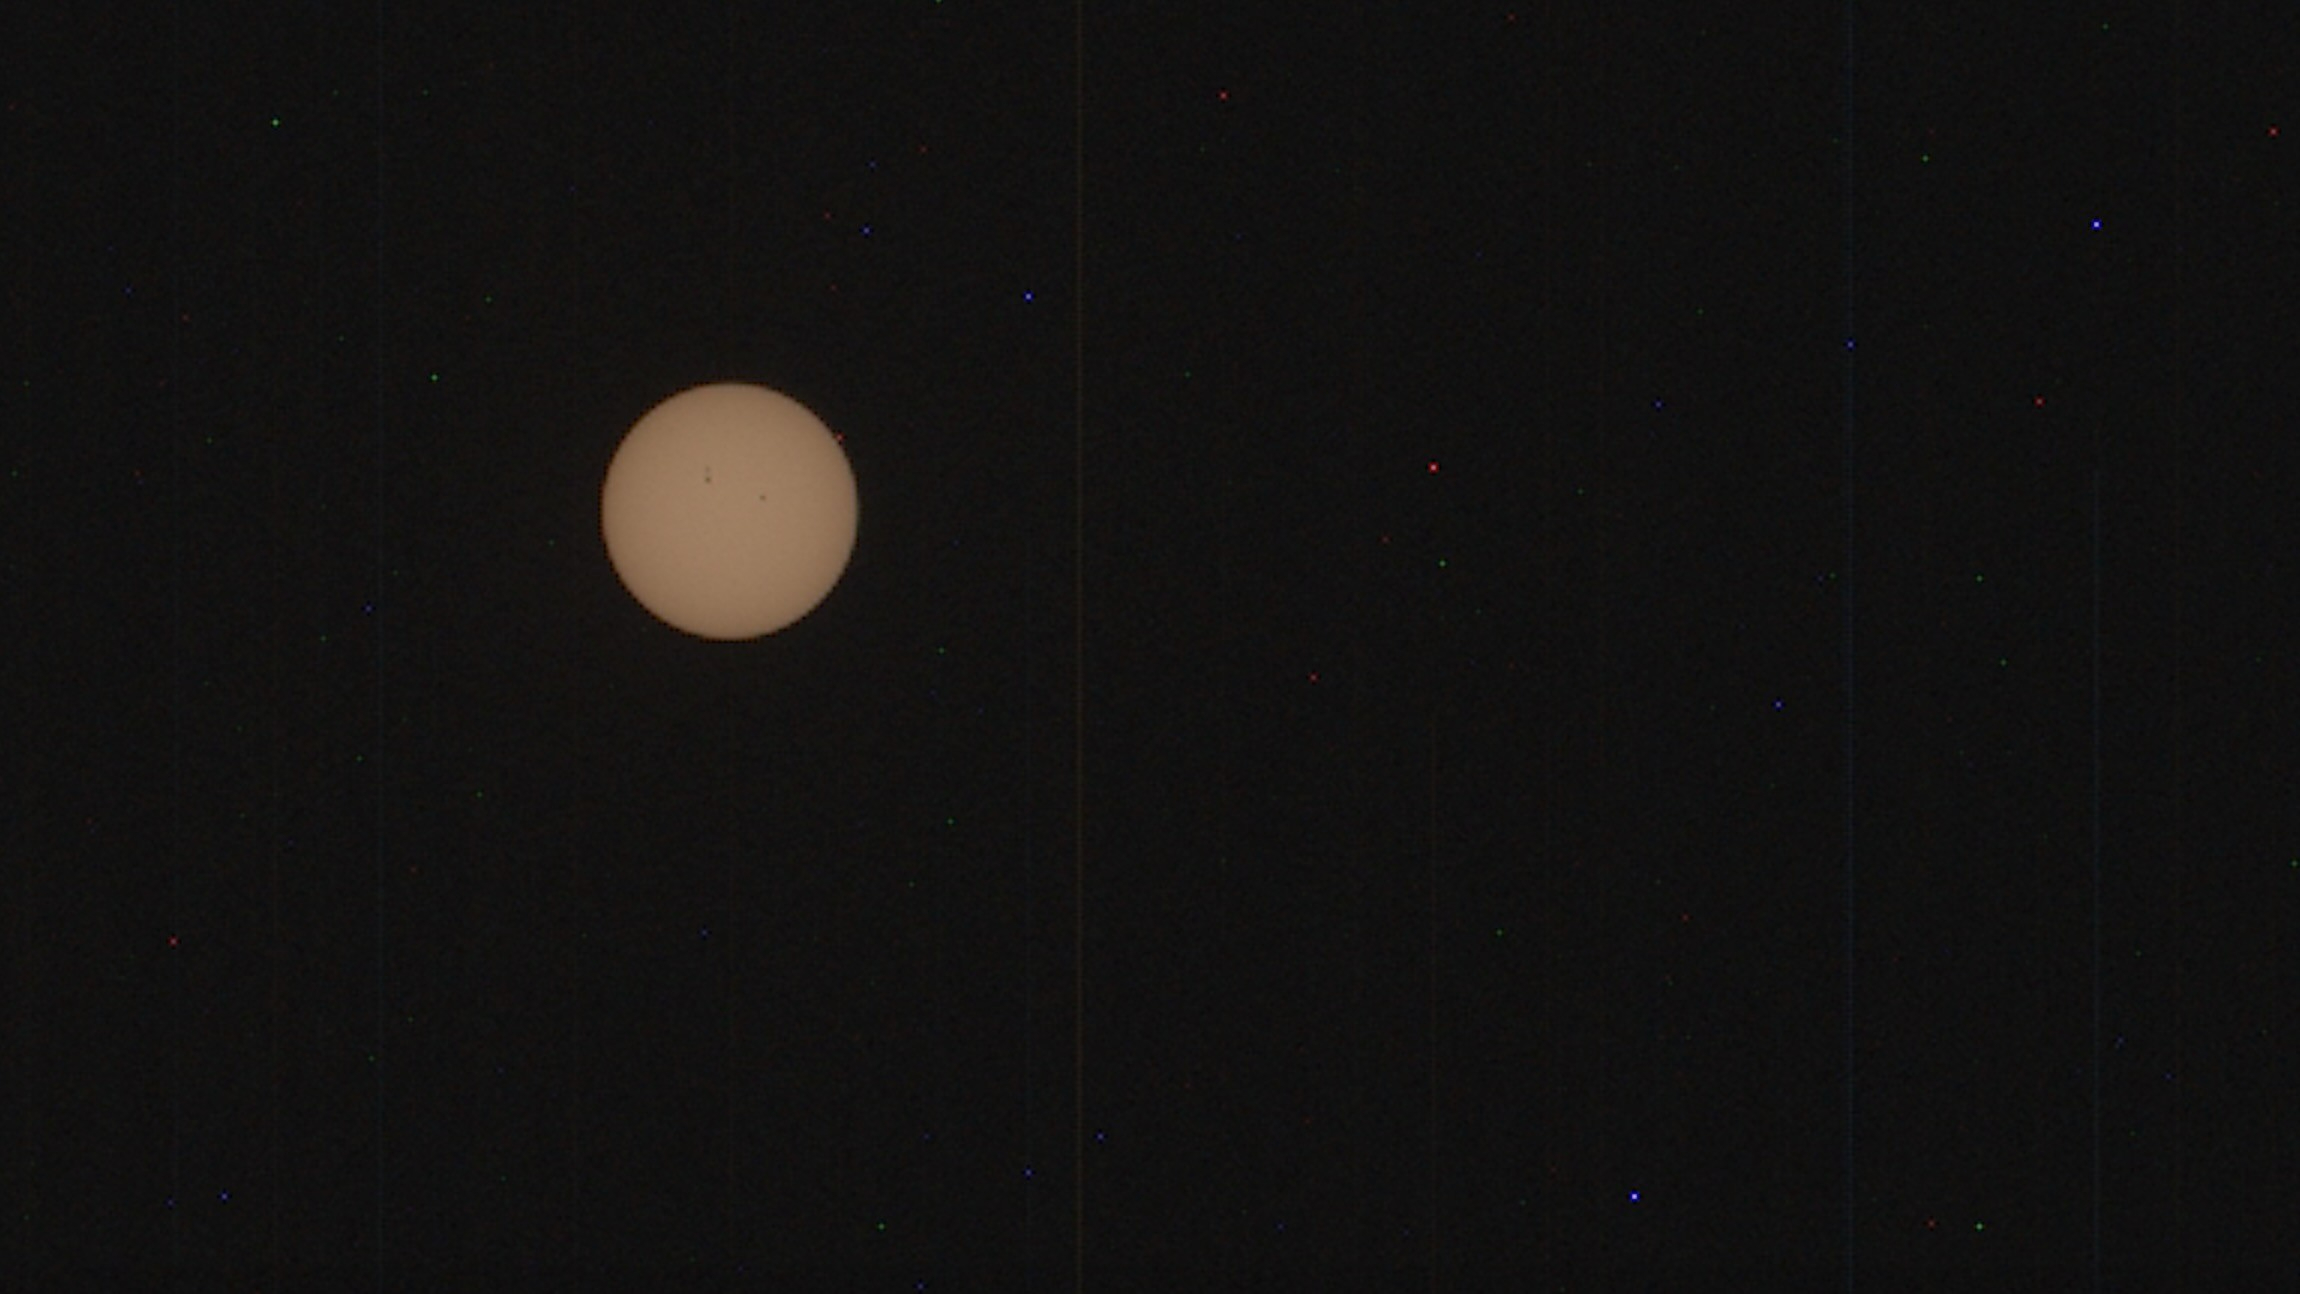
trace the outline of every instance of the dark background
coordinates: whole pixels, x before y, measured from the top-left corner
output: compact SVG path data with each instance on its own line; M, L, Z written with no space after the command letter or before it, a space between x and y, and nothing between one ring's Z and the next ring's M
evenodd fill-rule
M2298 21L2290 6L1087 6L1035 6L933 3L663 4L28 8L6 33L4 627L5 1281L43 1291L96 1267L232 1274L236 1288L560 1288L558 1272L849 1290L1499 1288L2232 1289L2299 1264L2299 704L2293 672ZM721 378L775 385L839 429L862 487L862 533L845 580L806 621L752 644L704 644L656 624L615 583L597 530L597 485L620 434L669 393Z

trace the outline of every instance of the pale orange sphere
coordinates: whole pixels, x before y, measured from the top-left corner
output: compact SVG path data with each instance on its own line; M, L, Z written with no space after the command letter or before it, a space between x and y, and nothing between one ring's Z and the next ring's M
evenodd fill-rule
M803 618L825 599L845 571L857 538L858 496L853 471L837 439L807 408L783 394L755 385L719 382L682 391L653 408L631 428L609 464L602 489L601 524L610 562L623 585L644 608L671 627L708 640L745 640L773 633Z

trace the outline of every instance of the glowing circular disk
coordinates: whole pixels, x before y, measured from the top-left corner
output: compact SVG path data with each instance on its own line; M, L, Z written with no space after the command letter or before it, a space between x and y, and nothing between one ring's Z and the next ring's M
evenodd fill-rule
M836 438L807 408L783 394L751 384L717 383L687 389L658 404L631 427L609 465L602 488L601 525L610 561L621 583L644 608L671 627L708 640L744 640L774 633L803 618L825 599L846 569L857 534L858 494L850 465Z

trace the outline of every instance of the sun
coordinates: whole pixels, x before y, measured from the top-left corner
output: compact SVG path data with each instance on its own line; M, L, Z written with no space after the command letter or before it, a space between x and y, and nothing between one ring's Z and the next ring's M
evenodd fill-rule
M838 440L810 410L787 395L749 383L714 383L681 391L651 409L629 430L608 466L601 494L601 524L611 566L632 597L663 623L698 638L745 641L778 632L810 614L841 580L858 538L859 498L853 470Z

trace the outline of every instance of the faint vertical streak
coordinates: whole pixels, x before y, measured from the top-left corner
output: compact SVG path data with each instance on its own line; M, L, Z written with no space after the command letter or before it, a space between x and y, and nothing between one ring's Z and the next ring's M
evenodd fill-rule
M1427 1135L1428 1249L1429 1290L1435 1294L1440 1282L1440 1234L1442 1223L1440 1196L1440 1097L1438 955L1439 930L1438 843L1437 825L1438 715L1443 670L1433 671L1430 681L1430 713L1428 729L1427 872L1427 1030L1426 1034L1428 1098ZM1430 621L1434 634L1433 655L1442 655L1445 649L1442 576L1432 582Z
M171 938L181 910L181 860L189 853L183 838L185 689L184 554L189 544L185 529L186 453L182 403L182 352L184 327L182 268L185 259L183 210L182 71L185 43L181 0L172 7L170 162L170 229L175 245L171 260L171 313L168 347L171 457L173 470L171 579L174 695L173 747L171 761L171 806L177 838L177 862L168 872ZM168 959L171 994L169 1018L170 1107L169 1188L171 1206L182 1198L180 1169L182 1106L181 956ZM180 1269L182 1256L182 1208L171 1207L169 1221L171 1265Z
M273 1280L283 1280L280 1246L280 1203L285 1184L282 1173L281 1078L280 1034L283 1022L284 970L285 950L282 937L280 876L284 828L282 762L285 739L285 707L279 689L285 686L284 612L280 610L282 577L277 563L271 566L271 595L276 619L271 631L271 697L270 837L268 888L270 915L270 955L268 1077L271 1112L268 1141L271 1175L268 1203ZM283 484L285 448L276 440L271 447L271 520L278 526L286 505Z
M570 1269L578 1271L583 1255L583 1130L585 1069L583 1047L586 923L590 914L582 848L570 850L570 909L575 938L569 941L569 1011L567 1065L567 1116L569 1183L566 1247ZM571 236L577 245L572 261L580 269L569 277L575 298L573 317L582 318L584 282L590 262L583 245L586 228L584 220L585 202L571 202ZM573 31L576 66L582 66L588 54L581 48L589 30L578 22ZM587 197L578 186L570 185L570 194Z
M373 336L375 397L373 526L375 566L371 599L375 680L375 707L370 778L375 799L375 1033L372 1060L374 1091L374 1147L376 1182L374 1254L377 1288L384 1289L386 1145L383 1085L384 1059L386 912L386 770L385 627L392 608L386 591L386 488L385 247L384 236L386 84L385 65L387 42L384 5L378 0L376 11L375 117L376 147L375 230L374 235L376 324Z
M2101 1213L2102 1175L2101 1110L2102 968L2102 796L2101 607L2103 578L2099 414L2096 410L2094 434L2096 463L2093 478L2092 556L2093 560L2092 636L2092 887L2092 1190L2091 1233L2093 1286L2096 1292L2104 1288Z
M2090 1241L2092 1288L2098 1294L2105 1289L2105 1260L2102 1224L2103 1194L2102 1092L2103 1038L2103 807L2102 608L2104 577L2103 543L2104 407L2096 403L2092 415L2092 447L2094 458L2091 497L2092 518L2091 695L2092 721L2091 760L2092 1009L2091 1026L2091 1172ZM2095 271L2096 318L2105 313L2107 301L2107 273L2104 267ZM2091 90L2099 94L2097 76ZM2102 263L2096 250L2095 264Z
M726 82L725 87L726 227L725 260L720 281L720 315L722 343L738 354L740 349L733 344L732 317L737 243L735 142L736 60L734 40L735 4L729 0L724 9L725 19ZM721 359L722 364L732 364L736 355L730 354ZM736 377L729 371L717 375L723 378Z
M1438 819L1437 796L1438 770L1437 705L1433 694L1429 727L1428 864L1428 953L1429 959L1428 1012L1429 1148L1428 1168L1430 1209L1429 1240L1430 1290L1435 1294L1439 1277L1439 1153L1438 968L1439 915L1438 910Z
M1075 1287L1082 1294L1085 1287L1085 1231L1084 1194L1085 1160L1084 1109L1085 977L1084 973L1085 785L1085 619L1084 614L1085 522L1084 264L1085 138L1084 43L1085 1L1077 0L1074 9L1074 274L1073 321L1074 404L1073 537L1074 553L1073 630L1075 665L1073 674L1074 856L1074 1159L1073 1182Z
M2100 1077L2102 1026L2100 975L2102 968L2102 894L2100 867L2105 840L2100 821L2102 786L2100 687L2100 603L2106 568L2102 560L2102 516L2099 512L2103 478L2108 475L2101 424L2107 422L2107 409L2096 401L2093 407L2093 1217L2093 1294L2107 1290L2107 1255L2100 1225L2100 1194L2102 1190L2102 1146L2100 1142ZM2094 269L2093 294L2095 318L2107 314L2107 269ZM2103 263L2095 250L2095 267ZM2098 95L2098 81L2095 77L2092 90Z
M1545 1131L1544 1170L1552 1168L1563 1154L1557 1129L1561 1126L1567 1075L1556 1045L1558 987L1565 955L1559 938L1546 938L1548 973L1545 977L1541 1038L1548 1044L1549 1126ZM1542 812L1543 856L1559 874L1556 838L1566 751L1565 722L1553 723ZM1555 271L1564 235L1562 220L1552 218L1542 260L1547 320L1561 319L1559 300L1564 275ZM1557 1209L1551 1194L1552 1174L1546 1170L1540 1180L1543 1193L1541 1262L1544 1268L1555 1262L1557 1243ZM1543 420L1543 478L1554 492L1562 478L1558 465L1559 417ZM1554 155L1566 158L1565 93L1551 92L1550 143ZM1563 605L1564 578L1562 545L1546 545L1543 587L1555 592ZM1554 393L1561 389L1557 374L1559 346L1554 342L1543 345L1543 391ZM1544 7L1546 33L1554 42L1559 28L1554 5ZM1552 653L1557 652L1561 637L1553 626L1548 630ZM1570 505L1561 501L1555 506L1561 512Z
M721 1261L725 1270L737 1267L735 1214L736 1150L737 1032L738 970L733 955L740 946L733 938L740 839L726 849L727 895L720 922L723 989L726 997L726 1027L723 1068L726 1111L726 1173L722 1217ZM726 259L721 278L721 343L738 352L732 324L732 303L737 223L736 211L735 121L736 81L735 3L729 0L724 7L726 159ZM737 376L727 371L722 377Z
M1843 742L1845 772L1844 845L1844 1109L1843 1206L1844 1283L1848 1294L1856 1287L1857 1166L1854 1147L1857 1124L1857 1068L1855 1011L1857 894L1855 856L1856 816L1854 598L1855 518L1856 294L1854 130L1855 104L1855 5L1846 0L1842 139L1843 167L1845 305L1844 309L1843 466L1844 518L1842 592L1842 661L1845 716Z
M1609 268L1607 233L1612 226L1606 203L1606 157L1601 126L1593 184L1600 223L1593 260L1597 294L1594 454L1592 473L1596 504L1602 510L1610 507L1603 481L1605 427L1608 414L1606 383L1609 352L1607 275ZM1604 794L1604 736L1607 711L1604 664L1607 659L1606 612L1608 533L1601 521L1596 526L1594 633L1596 644L1592 672L1598 675L1591 688L1596 710L1592 741L1592 762L1596 794ZM1595 1010L1597 1024L1592 1048L1596 1080L1591 1094L1599 1115L1592 1122L1596 1171L1591 1176L1609 1187L1612 1175L1607 1133L1610 1111L1603 1106L1611 1087L1606 1081L1606 1035L1611 1023L1607 997L1610 979L1603 969L1598 974ZM1590 869L1594 923L1602 941L1606 918L1603 867ZM1604 104L1605 46L1602 11L1597 19L1594 102ZM1600 1249L1609 1248L1614 1234L1609 1230L1601 1233Z
M727 850L728 869L726 906L721 921L722 978L727 1004L724 1081L726 1089L726 1190L723 1214L722 1264L731 1268L737 1263L737 1234L735 1224L735 1191L737 1156L736 1115L739 1063L737 1049L737 1014L739 970L735 962L735 952L740 946L734 939L732 922L737 911L737 863L741 851L739 842Z
M1035 569L1026 533L1021 597L1024 638L1022 701L1022 833L1023 1055L1022 1161L1027 1175L1034 1161L1032 1155L1035 1106L1033 1033L1035 1025L1035 963L1033 957L1035 937L1034 837L1033 828L1036 805L1033 784L1033 734L1031 709L1035 696L1034 649L1036 624L1031 596ZM1022 1188L1022 1289L1035 1288L1030 1249L1034 1219L1031 1180L1026 1174Z
M2182 989L2184 906L2184 863L2181 834L2184 793L2182 665L2184 618L2183 524L2184 340L2182 329L2182 235L2185 183L2182 171L2182 60L2185 54L2183 3L2173 0L2172 85L2173 259L2172 341L2173 371L2171 390L2172 486L2173 644L2171 674L2171 808L2173 1016L2173 1116L2172 1205L2175 1291L2185 1285L2184 1204L2182 1200L2185 1068Z
M274 621L269 629L270 663L267 703L271 742L268 783L268 859L269 953L267 1079L270 1113L267 1139L271 1173L267 1202L273 1281L283 1278L280 1259L280 1201L285 1188L282 1167L280 1032L283 1024L284 969L285 951L282 938L280 877L285 825L282 760L286 737L286 706L282 691L287 685L285 642L287 616L282 606L284 580L279 562L270 564L268 593ZM268 519L274 527L284 527L287 493L284 487L286 448L277 438L269 443Z

